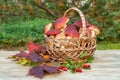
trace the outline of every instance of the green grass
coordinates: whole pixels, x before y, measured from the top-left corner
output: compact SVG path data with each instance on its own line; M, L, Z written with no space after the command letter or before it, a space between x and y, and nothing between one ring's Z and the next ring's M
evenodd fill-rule
M34 19L34 20L22 22L16 22L9 24L1 24L0 27L0 40L6 40L4 41L9 40L7 41L11 40L24 41L34 40L41 39L42 39L43 35L43 31L44 25L50 22L49 20L41 19Z
M107 40L107 42L105 41L101 42L98 42L97 46L97 50L120 50L120 43L119 42L117 43L108 42Z

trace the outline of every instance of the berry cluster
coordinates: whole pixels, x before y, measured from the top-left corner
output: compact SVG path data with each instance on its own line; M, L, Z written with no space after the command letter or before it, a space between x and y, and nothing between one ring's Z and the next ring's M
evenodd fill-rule
M75 72L82 73L83 69L90 69L91 68L90 64L85 64L81 66L82 65L79 65L75 64L77 65L72 66L74 65L66 66L63 65L59 67L59 70L64 71L66 71L70 70L71 72ZM79 66L81 67L76 67Z

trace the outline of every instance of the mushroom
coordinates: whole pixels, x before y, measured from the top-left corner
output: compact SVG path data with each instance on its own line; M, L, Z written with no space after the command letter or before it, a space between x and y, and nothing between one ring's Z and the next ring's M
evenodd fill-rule
M65 38L70 39L73 37L68 36Z
M44 33L45 35L47 31L49 31L52 25L52 23L47 24L44 28Z
M100 30L98 29L99 28L94 25L91 25L87 28L90 29L92 31L94 31L97 36L100 32Z
M77 31L77 27L73 24L70 24L70 26L69 24L65 30L65 34L69 34L70 31L75 30Z
M71 29L77 30L77 27L73 24L71 24L67 26L66 30L71 30L69 29L73 30Z
M91 31L92 35L91 33L91 37L96 37L96 36L94 31Z
M61 34L57 34L55 38L56 39L65 39L66 37L65 33L59 33Z
M79 20L77 20L73 23L78 27L82 27L82 20L80 18ZM89 22L87 20L86 22L86 26L89 26Z
M59 18L55 21L54 26L55 29L59 29L63 27L65 25L66 25L69 20L69 18L64 17L60 17L62 18Z
M92 31L91 30L87 28L86 31L88 37L91 37L92 33Z
M71 37L74 38L78 38L79 36L79 32L76 30L69 30L71 31L67 31L66 34Z
M53 37L61 32L62 31L55 29L53 29L48 31L47 30L46 35L52 37L50 38L55 38Z

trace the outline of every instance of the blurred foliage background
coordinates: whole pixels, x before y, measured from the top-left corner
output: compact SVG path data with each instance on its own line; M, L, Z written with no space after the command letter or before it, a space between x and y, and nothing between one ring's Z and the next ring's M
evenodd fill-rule
M12 46L10 47L26 46L27 42L32 40L37 42L41 42L43 39L43 29L44 25L50 22L52 22L57 18L62 16L67 9L73 6L74 6L82 10L85 15L86 21L87 19L90 23L95 25L98 26L101 32L97 39L98 42L103 42L101 41L108 42L106 41L110 42L119 43L120 39L120 0L0 0L0 48L6 48ZM74 16L73 21L79 18L77 13L75 13Z

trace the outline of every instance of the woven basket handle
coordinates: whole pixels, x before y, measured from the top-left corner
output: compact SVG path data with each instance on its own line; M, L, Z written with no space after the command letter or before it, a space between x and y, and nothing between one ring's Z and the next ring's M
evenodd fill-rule
M85 36L86 30L85 32L86 28L86 23L84 15L82 12L82 11L75 7L71 7L73 8L68 8L70 9L66 10L63 16L64 18L66 16L69 11L74 10L78 12L81 18L82 24L82 34L84 34ZM79 29L79 34L81 32Z

